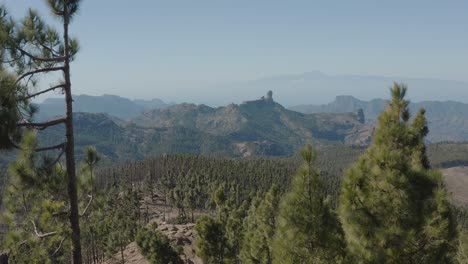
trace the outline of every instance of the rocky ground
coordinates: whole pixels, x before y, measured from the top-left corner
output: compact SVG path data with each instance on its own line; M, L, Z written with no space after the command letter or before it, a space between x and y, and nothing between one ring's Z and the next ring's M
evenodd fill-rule
M460 167L455 167L443 169L442 172L449 191L451 192L454 200L455 204L464 206L468 206L468 166L458 166Z
M194 224L190 223L181 225L172 223L178 214L177 210L165 205L163 200L158 197L151 199L150 197L146 197L143 201L142 206L142 210L148 210L150 217L150 223L156 222L158 226L157 229L167 236L172 242L174 246L183 246L183 253L180 255L182 260L190 264L203 264L200 258L196 256L196 249L194 241L195 240L194 231ZM138 264L150 264L139 252L136 243L130 243L124 251L124 257L125 263ZM106 262L106 264L122 264L122 258L120 252L119 252ZM195 211L195 216L199 215L203 212Z

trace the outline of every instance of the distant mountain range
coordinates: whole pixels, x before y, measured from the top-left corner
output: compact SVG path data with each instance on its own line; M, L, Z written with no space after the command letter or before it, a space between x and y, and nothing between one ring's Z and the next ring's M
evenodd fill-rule
M387 98L389 94L389 88L396 82L402 82L408 85L408 98L415 101L439 100L443 101L452 100L468 103L468 82L464 81L431 79L432 78L412 78L401 76L388 77L384 76L354 75L336 75L328 74L318 71L313 71L300 74L279 75L252 80L229 83L222 83L214 85L204 85L193 87L183 87L177 88L177 94L167 90L162 96L179 99L181 95L190 96L191 102L202 102L209 105L226 105L232 102L242 102L270 90L274 91L278 102L288 107L300 104L321 104L332 101L336 95L352 95L365 100L371 100L375 98ZM182 98L177 101L187 100Z
M126 131L130 125L135 128L154 129L160 133L171 130L178 133L174 138L181 138L182 133L189 142L191 134L197 134L199 139L221 142L225 145L233 146L237 150L229 149L230 154L236 152L248 155L258 153L272 153L281 154L290 153L303 143L312 140L322 142L339 142L350 145L362 145L368 143L377 117L388 101L381 99L374 99L369 101L361 100L351 96L337 96L333 102L322 105L299 105L286 109L271 98L267 98L215 108L204 105L167 103L159 99L145 100L132 100L113 95L93 96L79 95L74 97L74 112L83 112L82 118L86 119L86 113L106 114L88 117L93 118L100 116ZM454 141L468 141L468 104L451 101L426 101L409 104L413 114L421 107L426 108L430 131L428 142ZM39 114L37 119L44 120L63 114L63 99L46 99L39 107ZM195 146L202 141L191 144ZM172 152L169 148L164 151ZM332 113L341 115L327 115ZM362 108L362 113L357 112Z
M261 155L276 156L293 154L306 143L323 144L365 145L370 142L372 129L364 123L364 117L362 111L336 114L326 113L304 114L289 110L277 103L270 97L245 102L239 105L233 104L223 107L214 108L204 105L180 104L147 111L126 121L105 114L87 113L76 113L74 119L77 150L86 145L96 145L99 151L112 159L130 159L141 158L147 155L167 153L186 153L234 156L252 156ZM63 127L54 127L41 132L42 142L51 143L63 135Z
M152 109L165 107L174 104L172 103L167 103L159 99L143 100L132 100L114 95L91 96L89 95L73 95L74 102L73 107L75 112L104 113L123 119L127 119L138 115L147 110ZM61 98L49 98L39 105L39 112L37 116L39 120L47 119L54 116L63 115L65 109L64 100Z
M426 109L426 116L428 120L430 132L427 139L432 142L451 141L468 141L468 104L451 101L425 101L410 104L410 109L412 113L416 113L421 108ZM360 100L352 96L337 96L333 102L323 105L301 105L290 107L289 109L303 113L342 113L354 111L362 108L367 124L374 124L380 112L383 111L388 101L381 99L376 99L368 101Z

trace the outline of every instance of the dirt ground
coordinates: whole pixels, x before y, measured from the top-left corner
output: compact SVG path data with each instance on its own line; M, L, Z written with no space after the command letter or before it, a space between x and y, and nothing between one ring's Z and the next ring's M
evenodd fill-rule
M457 205L461 205L468 206L468 166L461 166L459 167L455 167L444 169L442 171L447 187L452 194L454 201Z
M181 259L185 261L185 263L196 264L203 264L200 258L196 256L196 248L194 242L195 238L194 233L194 224L192 223L182 225L172 224L170 223L179 215L178 210L165 205L163 199L156 197L152 199L146 196L142 203L142 207L141 208L142 212L147 211L149 214L150 223L156 222L158 225L157 229L167 236L173 243L175 245L183 247L183 254L181 254ZM127 246L127 247L124 251L124 257L125 263L138 264L150 264L139 252L136 243L134 242ZM107 264L121 264L122 260L120 252L112 257L112 258L105 262ZM195 217L203 213L198 210L195 214Z

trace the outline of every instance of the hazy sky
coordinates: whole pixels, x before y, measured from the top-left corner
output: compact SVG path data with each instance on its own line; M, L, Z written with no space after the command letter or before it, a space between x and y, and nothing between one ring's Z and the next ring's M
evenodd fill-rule
M81 50L72 66L74 94L115 94L132 98L159 98L178 101L203 100L199 92L201 86L204 92L223 93L223 84L271 76L295 74L317 70L334 75L359 75L400 76L456 80L468 82L468 1L462 0L435 1L421 0L365 1L303 0L195 0L83 0L80 13L72 23L71 32L80 39ZM28 7L38 8L44 16L49 14L43 0L1 0L16 18L24 15ZM352 95L360 97L362 92L357 86ZM382 96L386 96L388 89L382 89ZM453 100L460 95L454 94Z

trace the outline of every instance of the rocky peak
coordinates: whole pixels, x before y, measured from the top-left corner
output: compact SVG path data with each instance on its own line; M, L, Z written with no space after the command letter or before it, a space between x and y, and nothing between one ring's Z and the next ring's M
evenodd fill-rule
M270 90L269 92L268 90L265 100L268 101L272 102L273 100L273 92Z
M364 112L362 108L359 109L355 112L357 116L357 120L361 123L364 124L365 122L365 117Z

